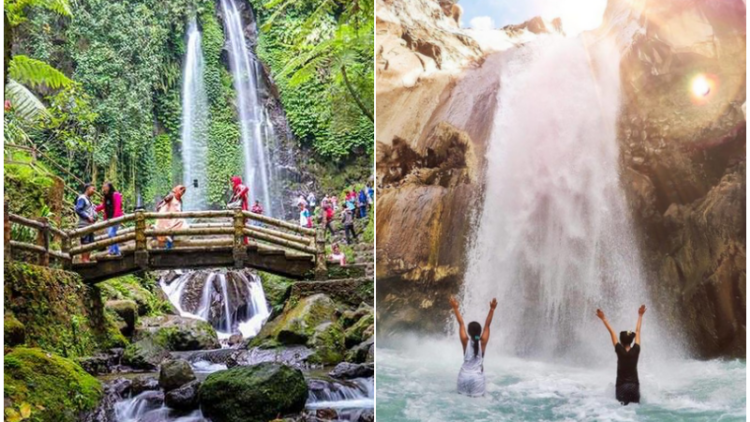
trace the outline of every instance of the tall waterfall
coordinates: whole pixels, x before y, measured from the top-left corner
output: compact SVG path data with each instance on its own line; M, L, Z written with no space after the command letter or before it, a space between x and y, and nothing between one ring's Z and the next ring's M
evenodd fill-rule
M243 147L244 161L244 176L245 182L250 188L250 201L260 200L267 214L273 216L274 212L270 191L272 172L270 166L268 143L273 140L273 136L263 136L267 134L273 134L272 128L269 124L260 100L258 90L259 72L257 59L253 55L246 42L243 23L239 12L233 0L221 0L224 18L224 25L228 40L230 66L237 95L237 106Z
M546 37L509 53L499 70L498 104L487 154L486 189L474 243L469 249L464 291L464 310L466 322L477 319L483 326L491 297L497 297L499 303L492 328L493 338L491 346L522 357L566 360L579 363L610 362L614 355L609 348L591 347L609 341L609 334L595 315L596 308L602 308L616 331L635 330L638 305L649 304L649 294L623 191L620 185L616 124L619 102L619 52L604 41L588 43L584 38ZM646 314L643 330L647 339L660 339L649 343L651 355L667 341L652 310Z
M195 18L189 25L187 37L187 52L184 65L182 96L181 138L183 169L183 183L187 188L183 202L185 210L201 210L206 208L206 195L207 173L206 169L207 145L208 102L204 84L204 63L201 45L201 36Z

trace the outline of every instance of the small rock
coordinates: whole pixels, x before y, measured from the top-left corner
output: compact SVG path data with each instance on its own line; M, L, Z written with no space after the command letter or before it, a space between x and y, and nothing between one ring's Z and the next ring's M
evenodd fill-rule
M168 407L179 410L188 411L197 409L199 405L198 397L198 393L200 385L200 381L194 380L184 385L165 394L165 403Z
M154 390L159 390L159 384L158 380L154 377L150 376L140 376L133 379L131 383L131 391L134 396L139 394L145 391Z
M133 333L135 328L135 324L138 314L138 306L136 302L131 300L111 300L106 302L105 307L118 315L125 323L125 327L121 331L124 336L131 336Z
M4 339L6 347L13 347L25 343L25 325L12 315L4 315Z
M358 422L374 422L375 418L374 411L370 409L363 411L358 420Z
M333 370L329 372L329 376L340 379L348 379L372 377L374 374L374 364L358 364L346 362L340 362Z
M338 416L336 410L329 408L325 408L327 409L318 409L316 412L316 417L320 420L337 420Z
M159 385L167 392L180 387L196 379L195 375L189 363L183 359L174 359L162 363L159 375Z
M243 336L240 334L234 334L228 338L228 343L231 347L232 346L238 345L243 343Z

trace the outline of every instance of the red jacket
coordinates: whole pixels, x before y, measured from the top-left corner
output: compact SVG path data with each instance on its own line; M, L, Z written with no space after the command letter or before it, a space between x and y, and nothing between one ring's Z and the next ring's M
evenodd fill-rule
M233 200L241 199L241 207L243 211L249 211L249 199L248 201L249 188L242 184L242 180L239 176L235 176L231 179L234 187L233 190Z
M123 215L122 206L122 196L120 192L113 192L113 199L114 213L112 218L116 218ZM105 203L103 199L103 202L95 208L96 212L104 212L104 218L106 221L107 217L105 210Z

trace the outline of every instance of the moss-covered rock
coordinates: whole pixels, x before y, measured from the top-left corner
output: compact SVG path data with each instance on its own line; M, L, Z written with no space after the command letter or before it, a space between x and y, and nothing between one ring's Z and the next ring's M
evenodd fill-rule
M152 338L154 342L169 350L176 351L207 350L221 347L215 330L209 323L196 319L177 316L160 316L156 317L142 318L137 328L136 339Z
M364 332L374 325L374 314L365 314L353 325L346 329L345 333L346 347L350 348L360 343L369 337Z
M161 364L159 375L159 385L167 392L178 388L196 379L195 375L189 362L183 359L176 359L166 361Z
M5 311L13 314L25 327L27 345L44 349L68 357L75 357L89 355L98 350L125 346L128 342L119 331L113 319L104 309L99 290L95 287L85 285L77 274L60 270L15 262L5 264L4 302Z
M257 365L233 368L211 374L200 386L199 399L204 415L215 422L264 422L275 419L279 415L287 415L302 411L308 398L308 386L301 371L286 365L271 363L262 363Z
M25 341L25 326L12 315L5 314L4 317L4 341L5 347L12 347L23 344Z
M339 322L345 330L353 325L363 317L369 314L370 315L374 314L374 308L366 303L361 303L359 307L355 310L347 310L343 312Z
M315 333L317 327L323 323L333 321L336 317L337 310L335 304L327 295L319 294L296 300L287 301L283 314L270 323L265 325L259 334L251 341L251 345L259 345L272 343L289 345L294 344L307 344Z
M105 305L107 309L113 312L124 322L125 326L120 328L120 330L125 336L131 336L135 328L135 325L138 314L138 306L135 301L129 300L108 300Z
M294 281L283 277L263 272L259 272L261 279L265 296L272 309L275 314L281 313L284 307L286 301L289 297L292 285L294 284Z
M173 306L163 294L161 290L151 277L139 277L132 275L131 275L108 280L99 284L103 296L107 301L118 300L129 300L137 303L138 316L169 314L174 314Z
M374 361L374 337L369 337L369 338L356 346L347 351L345 358L347 362L360 363L369 363Z
M308 362L326 365L331 365L336 364L344 360L345 344L345 339L343 330L337 323L327 322L317 326L313 336L307 345L315 350L315 354L308 358Z
M17 348L4 356L4 391L6 415L13 412L20 412L21 407L31 406L31 415L28 421L41 422L75 422L80 420L80 415L95 408L102 397L102 387L99 381L87 373L73 361L36 348Z
M122 359L122 363L137 369L152 370L159 366L163 360L172 357L165 347L159 344L152 338L149 337L137 341L127 346L124 351Z

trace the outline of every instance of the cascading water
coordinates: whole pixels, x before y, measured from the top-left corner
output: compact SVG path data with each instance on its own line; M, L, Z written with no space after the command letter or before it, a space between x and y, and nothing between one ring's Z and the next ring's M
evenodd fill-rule
M272 133L272 127L268 125L263 106L260 101L258 89L259 85L259 73L258 64L247 44L241 16L233 0L221 0L224 19L224 25L228 43L230 65L237 97L237 106L243 147L246 184L250 187L250 201L258 200L262 203L267 214L271 216L275 214L270 192L272 172L270 166L268 143L273 141L273 136L269 137L263 134Z
M190 272L182 275L170 281L164 278L160 281L160 285L170 301L181 316L199 319L209 322L215 327L220 338L227 338L234 334L240 334L245 338L255 337L260 330L270 314L261 282L259 277L253 274L249 277L241 272L234 272L231 287L227 279L227 274L220 272L203 273ZM193 283L203 283L198 286L200 293L199 300L191 304L185 302L190 290L199 291L189 286ZM236 303L237 300L242 300L246 303ZM205 274L205 279L199 276Z
M206 165L207 149L208 102L204 84L204 64L201 46L201 36L195 18L189 24L187 36L187 51L184 64L182 96L181 140L183 168L183 184L188 187L183 200L183 206L185 210L203 210L206 206L206 197L205 188L207 181Z
M474 244L469 250L465 289L464 309L478 314L488 309L488 298L497 297L500 302L514 306L498 306L495 317L505 325L492 343L510 353L547 359L563 358L590 363L595 354L600 362L611 360L609 351L589 346L601 341L604 328L594 316L596 308L603 309L612 323L621 328L635 330L638 305L648 302L648 292L623 192L620 187L616 124L619 105L619 51L604 40L589 44L582 38L555 37L537 41L513 54L501 69L497 108L487 158L485 198ZM659 338L652 345L661 349L667 340L652 310L645 331L646 341Z
M468 266L461 303L464 321L484 323L492 296L498 303L483 364L487 397L479 399L460 396L456 391L456 380L463 356L454 321L446 338L422 338L411 334L402 338L398 349L377 348L378 414L383 420L430 421L476 420L539 421L672 421L745 420L745 361L697 361L684 358L679 342L661 325L664 318L651 306L644 317L639 366L641 405L622 406L615 400L616 356L607 331L595 315L595 308L603 308L615 330L635 330L638 306L650 300L646 281L620 183L616 123L619 101L619 53L605 41L589 43L584 38L540 37L535 41L486 60L498 71L497 105L488 146L483 208L477 222L475 239L468 251Z

